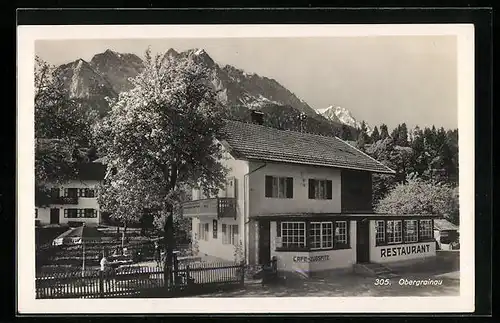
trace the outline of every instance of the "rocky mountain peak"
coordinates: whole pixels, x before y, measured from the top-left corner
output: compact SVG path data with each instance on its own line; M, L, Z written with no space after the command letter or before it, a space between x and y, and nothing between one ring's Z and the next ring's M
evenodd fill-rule
M196 63L203 64L208 67L214 67L214 65L216 65L214 61L208 54L204 49L197 48L193 48L186 51L182 53L187 58L192 60Z
M339 122L357 129L361 129L362 122L358 121L352 114L351 111L344 107L332 105L325 109L319 109L315 111L319 114L331 121ZM372 130L369 125L365 121L366 128L369 135L371 134Z
M117 92L117 93L128 90L132 88L132 84L129 79L134 77L140 73L144 67L143 60L134 54L123 54L108 49L102 53L96 54L91 60L90 64L95 71L107 79L112 85L113 91Z
M175 49L171 48L169 49L168 49L164 56L165 57L169 57L176 58L180 55L179 54Z

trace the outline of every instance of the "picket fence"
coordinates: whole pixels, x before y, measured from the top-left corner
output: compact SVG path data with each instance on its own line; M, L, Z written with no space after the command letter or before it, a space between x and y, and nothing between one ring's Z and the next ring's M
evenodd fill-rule
M173 272L173 276L178 278L170 285L165 287L163 267L127 267L103 272L98 270L81 272L40 273L36 278L36 298L40 299L69 298L145 297L153 295L164 297L171 297L180 296L186 293L203 293L214 288L239 287L244 285L245 264L233 263L179 263L178 268Z

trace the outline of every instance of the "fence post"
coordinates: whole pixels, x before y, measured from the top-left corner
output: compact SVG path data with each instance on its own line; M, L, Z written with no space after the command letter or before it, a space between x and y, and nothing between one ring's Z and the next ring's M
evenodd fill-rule
M186 266L186 279L185 284L186 282L186 287L184 288L189 289L191 287L190 274L190 269L189 262Z
M104 273L101 269L99 272L99 297L102 298L104 297Z
M177 290L179 286L179 269L178 258L178 254L179 253L175 252L173 254L173 280L174 288Z
M245 261L243 261L245 260L241 261L240 266L241 273L240 282L241 285L244 286L245 272Z

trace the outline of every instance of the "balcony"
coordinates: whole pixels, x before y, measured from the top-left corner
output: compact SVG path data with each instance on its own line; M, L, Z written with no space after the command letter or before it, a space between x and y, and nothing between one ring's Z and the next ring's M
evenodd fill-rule
M236 198L214 198L212 199L206 199L190 201L183 203L182 208L184 217L200 217L207 216L221 218L236 218Z
M50 204L66 205L71 204L69 205L74 205L78 204L78 197L67 197L62 196L58 197L50 197Z

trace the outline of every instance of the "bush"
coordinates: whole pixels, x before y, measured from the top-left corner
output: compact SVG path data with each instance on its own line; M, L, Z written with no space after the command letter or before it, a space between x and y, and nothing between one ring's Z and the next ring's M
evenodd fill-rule
M453 223L458 224L459 215L458 188L454 188L447 184L423 180L415 177L409 177L406 184L398 184L386 197L379 201L375 209L377 213L396 214L407 214L436 215L443 216Z

